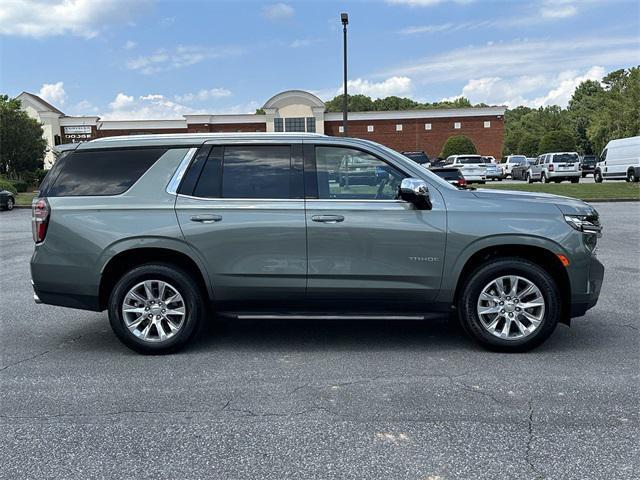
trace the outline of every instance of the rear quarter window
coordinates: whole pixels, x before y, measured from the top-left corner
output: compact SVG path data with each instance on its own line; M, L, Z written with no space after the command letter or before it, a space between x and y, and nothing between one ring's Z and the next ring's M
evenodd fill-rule
M65 158L62 166L55 179L52 178L47 190L40 195L51 197L74 196L94 196L117 195L125 192L166 152L166 148L147 148L143 149L109 149L93 151L76 151Z

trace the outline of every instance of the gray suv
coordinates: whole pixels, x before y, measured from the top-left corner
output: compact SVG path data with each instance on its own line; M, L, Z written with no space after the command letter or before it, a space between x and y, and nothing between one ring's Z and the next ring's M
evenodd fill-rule
M67 147L47 176L33 205L33 235L36 243L31 265L35 302L107 312L114 332L128 347L143 353L169 353L185 345L212 313L239 318L421 319L456 312L467 333L489 349L520 352L538 345L551 334L558 322L567 323L596 305L605 269L594 254L601 231L597 211L582 201L550 195L459 189L397 152L371 141L306 134L179 134L105 138Z

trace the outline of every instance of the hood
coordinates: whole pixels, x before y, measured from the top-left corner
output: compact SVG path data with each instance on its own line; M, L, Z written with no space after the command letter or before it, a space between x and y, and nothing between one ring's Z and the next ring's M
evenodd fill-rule
M584 201L574 198L544 193L486 189L479 189L474 192L475 196L482 199L501 201L507 200L522 201L537 203L552 204L556 205L563 214L585 215L589 215L596 211L593 207Z

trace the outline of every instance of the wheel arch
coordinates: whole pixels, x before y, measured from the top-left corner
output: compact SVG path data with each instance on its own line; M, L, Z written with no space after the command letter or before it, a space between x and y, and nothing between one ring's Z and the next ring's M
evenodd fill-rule
M549 272L558 285L561 298L561 322L569 325L570 319L571 286L568 272L556 254L563 253L563 249L539 242L533 243L516 243L510 242L497 244L481 246L463 257L453 269L457 274L457 281L453 293L453 305L457 305L459 295L468 277L481 265L495 259L516 257L531 261Z
M191 274L207 299L213 299L211 287L206 269L182 248L178 249L167 246L139 246L141 247L122 248L105 262L101 270L99 289L99 305L101 310L106 308L110 294L117 281L124 273L132 268L145 264L153 263L174 264Z

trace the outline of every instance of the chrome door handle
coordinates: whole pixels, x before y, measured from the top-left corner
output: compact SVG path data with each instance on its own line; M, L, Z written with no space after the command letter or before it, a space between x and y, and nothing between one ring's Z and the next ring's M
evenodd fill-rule
M217 222L222 220L222 216L218 215L195 215L190 217L190 220L194 222L204 223L207 224Z
M344 216L340 215L314 215L310 218L315 222L328 223L338 223L344 221Z

